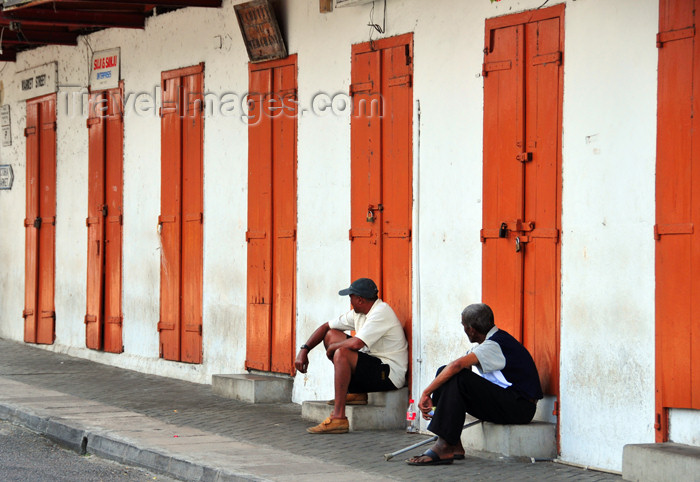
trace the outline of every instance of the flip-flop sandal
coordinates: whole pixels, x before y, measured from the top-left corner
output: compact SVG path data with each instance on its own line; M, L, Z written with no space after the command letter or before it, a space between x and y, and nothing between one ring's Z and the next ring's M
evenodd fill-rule
M420 462L413 462L407 459L406 461L408 465L419 466L445 465L452 464L454 459L452 458L445 459L441 459L437 453L430 449L417 457L425 456L430 458L430 461Z

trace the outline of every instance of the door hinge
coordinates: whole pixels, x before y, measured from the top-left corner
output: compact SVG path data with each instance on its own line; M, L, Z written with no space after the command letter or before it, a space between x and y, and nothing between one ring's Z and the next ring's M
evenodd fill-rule
M559 401L555 401L554 404L554 408L551 414L558 417L560 413Z
M121 327L123 323L123 316L118 316L120 317L109 317L107 321L107 323L111 324L115 324Z
M688 38L691 38L695 36L695 27L689 27L684 29L673 31L662 32L657 34L657 40L656 42L657 48L662 48L663 44L671 41L680 40Z

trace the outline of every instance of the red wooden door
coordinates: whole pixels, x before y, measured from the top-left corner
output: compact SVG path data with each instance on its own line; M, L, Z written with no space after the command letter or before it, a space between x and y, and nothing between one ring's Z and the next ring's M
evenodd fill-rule
M88 216L86 220L88 234L86 330L86 347L94 349L103 349L110 352L119 353L123 351L122 338L121 289L122 217L123 127L122 104L122 88L91 94L87 124L89 132L89 161Z
M25 131L27 159L27 179L25 233L25 307L23 314L25 321L25 331L24 340L31 343L52 344L55 337L55 309L54 304L55 270L56 172L56 95L52 94L27 101L27 122Z
M668 408L700 409L700 285L694 281L700 274L700 235L694 225L700 225L700 125L695 113L700 112L700 53L698 49L697 14L700 4L699 0L661 0L660 5L660 24L657 39L659 54L656 199L656 314L656 438L659 443L668 440Z
M352 74L351 94L353 98L353 114L351 120L351 227L350 231L351 249L351 278L370 277L376 282L382 299L392 307L403 324L410 345L412 329L411 293L412 165L412 104L413 40L412 33L400 36L352 46Z
M523 342L535 359L545 393L557 395L559 370L559 295L560 273L559 266L561 131L561 113L563 30L563 5L548 9L487 20L484 77L484 198L482 239L483 245L482 288L484 302L493 307L497 324Z
M246 237L248 243L247 318L247 345L246 368L293 374L295 305L296 243L296 173L297 59L295 55L282 60L250 65L249 82L251 117L249 128L249 172L248 231Z
M159 218L159 229L161 241L161 294L159 331L160 335L160 356L166 359L200 364L202 360L203 206L203 161L202 157L203 127L203 64L192 67L162 73L161 146L161 214Z

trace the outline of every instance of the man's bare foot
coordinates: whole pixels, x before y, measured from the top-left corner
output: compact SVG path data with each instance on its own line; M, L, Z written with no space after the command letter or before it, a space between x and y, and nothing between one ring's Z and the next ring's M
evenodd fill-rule
M459 454L459 450L462 450L461 454L464 458L464 453L460 443L459 445L449 445L443 438L439 437L436 443L432 447L423 454L411 458L406 461L409 465L439 465L452 463L455 457L455 454Z

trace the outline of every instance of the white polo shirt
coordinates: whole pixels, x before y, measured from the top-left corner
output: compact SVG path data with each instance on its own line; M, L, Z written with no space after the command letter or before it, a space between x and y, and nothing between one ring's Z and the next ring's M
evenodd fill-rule
M343 331L356 330L355 336L364 342L366 346L359 350L367 354L378 358L390 367L389 379L398 389L406 384L406 373L408 365L408 345L403 328L392 308L386 303L378 298L366 315L358 313L352 310L328 322L330 328Z

